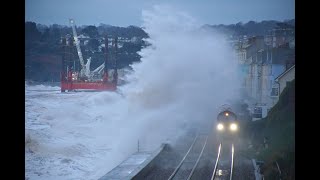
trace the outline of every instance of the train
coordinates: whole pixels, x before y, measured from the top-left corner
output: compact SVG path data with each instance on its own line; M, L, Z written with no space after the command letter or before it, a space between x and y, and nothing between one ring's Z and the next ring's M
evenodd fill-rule
M217 137L220 142L222 141L231 140L236 141L239 135L239 121L236 114L230 109L230 108L222 110L219 114L218 112L216 127L216 131Z

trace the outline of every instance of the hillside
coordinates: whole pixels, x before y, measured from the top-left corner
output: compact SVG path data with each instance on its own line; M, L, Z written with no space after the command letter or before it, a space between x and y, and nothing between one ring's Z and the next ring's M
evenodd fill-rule
M245 23L240 22L236 24L224 25L223 24L217 25L205 25L206 28L211 28L211 29L223 32L233 37L245 35L248 36L263 36L269 34L271 30L275 28L280 26L284 26L295 27L295 19L291 19L293 20L289 20L281 22L272 20L258 22L252 21Z
M262 169L264 173L266 179L273 179L277 177L278 173L275 163L276 161L278 163L282 172L282 179L295 179L295 112L295 80L291 81L283 91L278 102L270 111L267 117L259 121L251 122L251 130L253 137L253 143L257 153L255 157L266 162ZM269 142L267 148L261 146L264 138L267 137Z
M49 26L35 23L36 22L25 22L25 74L26 80L41 81L59 81L60 77L61 61L61 38L72 35L72 30L70 26L65 26L54 24ZM138 53L146 44L144 40L149 35L141 28L136 26L120 27L103 24L98 25L100 26L92 26L94 25L76 27L76 28L80 41L82 53L85 61L91 56L91 70L93 70L104 62L104 52L103 46L104 41L103 38L107 34L110 39L116 36L119 38L119 45L118 68L124 68L135 62L139 62L141 57ZM256 35L267 35L273 28L281 26L295 26L295 19L284 22L274 21L267 21L257 22L251 21L245 24L241 23L226 25L205 25L204 28L214 29L236 38L243 35L251 36ZM109 67L113 68L113 64L109 64ZM76 54L74 58L78 58Z

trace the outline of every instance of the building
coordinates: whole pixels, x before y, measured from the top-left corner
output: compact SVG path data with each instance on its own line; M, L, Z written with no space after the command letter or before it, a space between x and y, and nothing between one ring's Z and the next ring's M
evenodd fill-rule
M280 47L276 48L266 47L264 49L260 49L251 55L247 60L245 65L246 74L244 78L243 88L245 92L246 99L250 108L252 112L254 119L252 120L257 120L266 117L268 112L274 105L279 97L275 93L275 78L285 71L294 61L294 51L288 47Z
M273 106L278 102L280 94L281 94L284 89L287 85L288 82L290 82L295 79L295 65L293 65L290 67L285 71L275 78L275 80L272 88L271 95L272 101L273 99L272 106Z
M238 60L239 64L248 64L250 60L249 58L253 56L257 51L264 48L265 47L264 38L261 36L254 36L247 39L248 40L239 43L236 50L238 55Z
M281 46L291 41L295 36L295 30L293 26L283 23L278 23L277 27L273 29L268 33L270 34L266 36L265 39L266 44L270 46L270 45L274 48Z
M242 90L245 102L247 103L253 116L253 120L257 120L266 117L269 111L276 103L279 97L279 92L278 85L275 81L276 77L278 77L295 63L294 37L292 37L292 29L285 27L279 27L281 28L274 29L271 34L264 37L262 36L249 37L245 42L240 40L236 47L236 51L238 55L238 62L241 68L243 81L242 84Z
M278 76L275 80L275 82L279 84L279 93L280 95L285 87L286 87L287 83L288 82L289 82L295 79L295 65L292 66L284 72Z

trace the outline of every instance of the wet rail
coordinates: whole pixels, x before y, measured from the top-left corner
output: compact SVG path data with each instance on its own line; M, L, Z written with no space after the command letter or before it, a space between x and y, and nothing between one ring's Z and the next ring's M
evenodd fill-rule
M231 165L230 176L230 180L232 180L233 176L234 161L234 144L232 144L232 146L231 153L232 151L231 158L232 156L231 161Z
M212 180L214 180L216 176L216 173L218 165L221 152L221 142L219 145L217 157L213 172L211 179Z
M187 179L189 180L192 176L197 166L205 148L207 143L208 137L207 135L197 135L194 140L189 149L181 161L168 179L168 180L179 179Z
M213 173L211 177L211 180L214 180L216 178L217 170L217 169L219 165L219 161L221 153L221 149L222 143L219 144L219 145L217 157L214 168ZM231 180L233 179L233 175L234 161L234 144L232 144L231 151L231 164L229 178Z

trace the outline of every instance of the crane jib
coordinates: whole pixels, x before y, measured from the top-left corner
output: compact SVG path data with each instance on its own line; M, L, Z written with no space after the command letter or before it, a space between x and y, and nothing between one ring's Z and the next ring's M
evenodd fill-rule
M85 68L85 66L82 54L80 47L80 44L78 39L77 34L75 27L74 20L72 19L70 19L70 24L72 25L72 29L75 42L77 50L77 51L80 61L82 68Z

